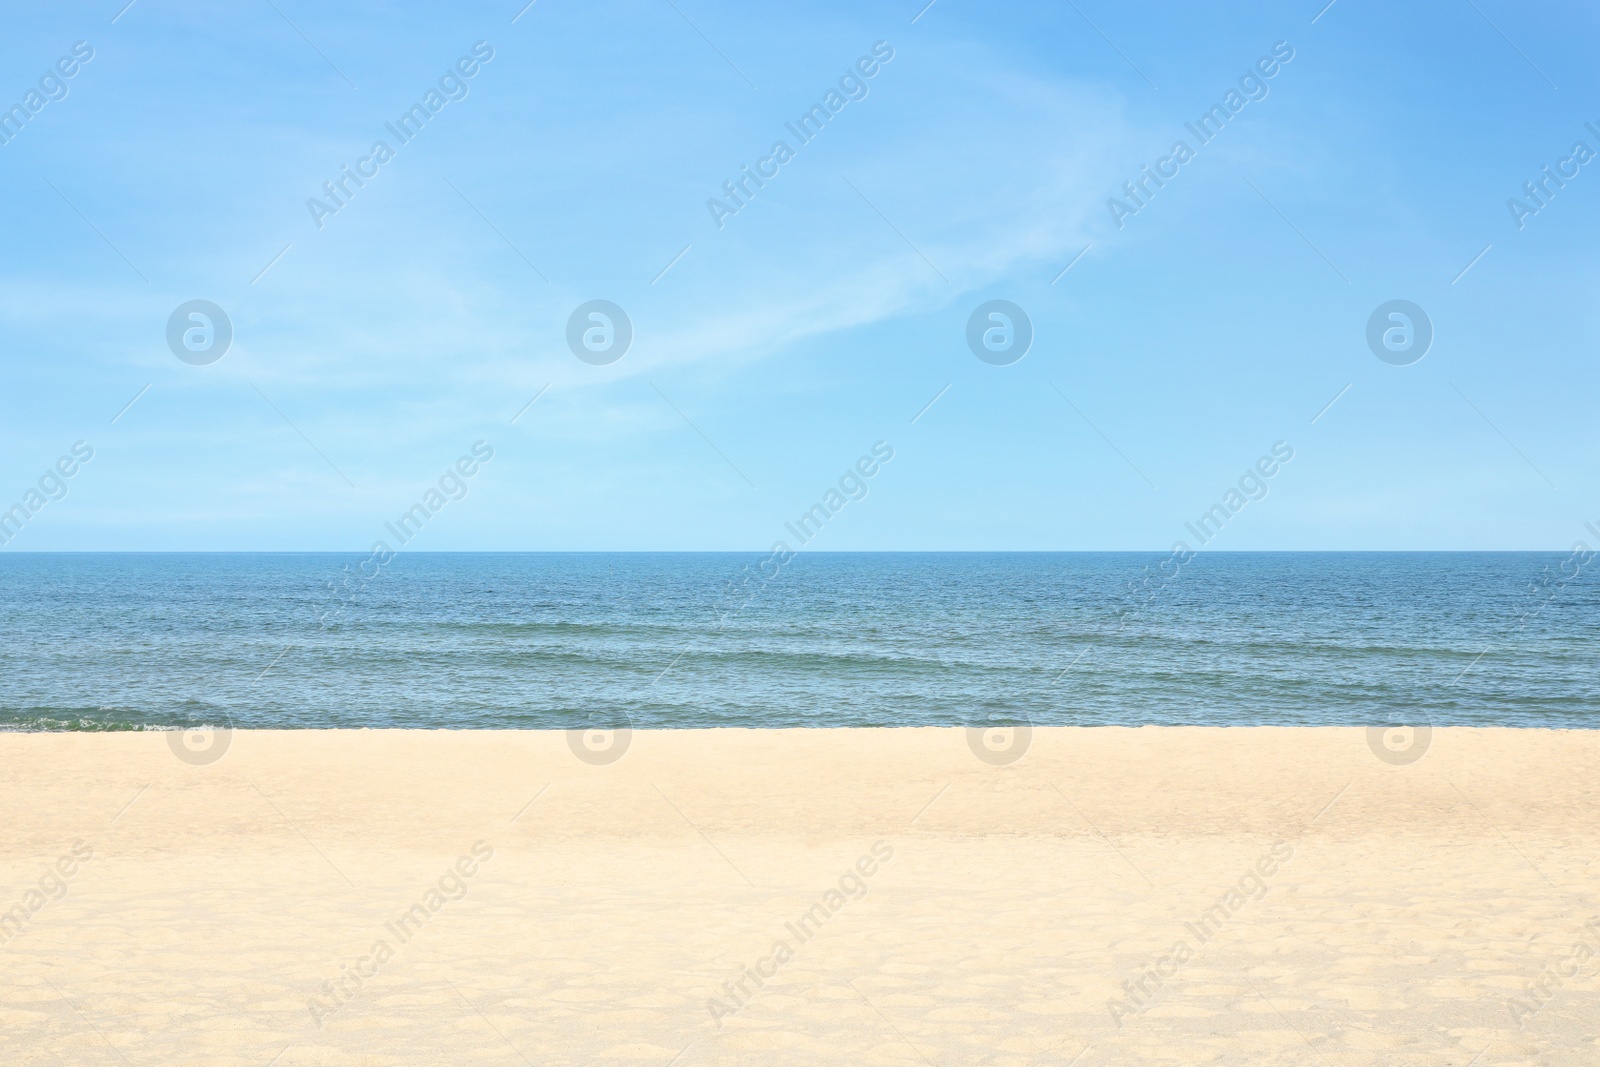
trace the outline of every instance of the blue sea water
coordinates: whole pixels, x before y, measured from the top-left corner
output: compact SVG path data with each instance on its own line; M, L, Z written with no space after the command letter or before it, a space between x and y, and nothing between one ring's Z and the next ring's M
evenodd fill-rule
M362 727L496 728L951 725L1003 721L1043 724L1453 724L1584 727L1600 724L1600 565L1543 553L1206 553L1177 570L1157 553L805 553L780 566L756 554L402 554L381 567L353 554L10 554L0 555L0 729L103 730L203 724L255 728Z

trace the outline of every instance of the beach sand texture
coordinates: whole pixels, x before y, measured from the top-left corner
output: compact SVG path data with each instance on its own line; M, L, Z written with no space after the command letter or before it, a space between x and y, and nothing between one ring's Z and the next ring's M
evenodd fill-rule
M216 763L186 763L161 733L0 735L0 1063L250 1066L385 1065L1031 1064L1589 1065L1600 1059L1600 902L1596 898L1600 734L1540 730L1434 729L1426 756L1406 766L1380 760L1362 728L1152 728L1035 728L1026 755L1009 764L978 759L964 729L639 731L616 763L584 762L561 732L239 731Z

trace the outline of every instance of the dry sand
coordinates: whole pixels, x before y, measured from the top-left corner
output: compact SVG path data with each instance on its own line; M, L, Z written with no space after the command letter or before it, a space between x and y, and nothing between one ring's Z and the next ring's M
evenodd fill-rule
M577 759L561 732L236 732L224 758L205 766L180 761L163 734L0 735L0 961L0 1064L130 1065L646 1064L1271 1064L1591 1064L1600 1059L1600 945L1596 813L1600 733L1439 729L1421 761L1396 766L1376 758L1363 729L1060 729L1034 730L1027 755L1008 766L981 762L961 729L637 732L619 762L595 766Z

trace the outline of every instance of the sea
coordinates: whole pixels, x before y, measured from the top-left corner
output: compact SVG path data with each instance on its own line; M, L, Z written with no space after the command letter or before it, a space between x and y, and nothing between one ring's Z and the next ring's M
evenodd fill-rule
M1012 724L1145 725L1489 725L1584 728L1600 724L1600 560L1558 553L1217 553L1178 562L1164 553L803 553L788 559L741 553L407 553L385 559L345 553L0 554L0 730L109 731L180 727L514 729L899 726Z

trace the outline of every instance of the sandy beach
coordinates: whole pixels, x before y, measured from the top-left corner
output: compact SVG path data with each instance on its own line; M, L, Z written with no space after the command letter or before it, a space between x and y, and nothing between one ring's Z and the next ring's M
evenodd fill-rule
M1600 918L1596 821L1600 734L1558 731L1440 728L1416 763L1379 759L1363 728L1037 728L1019 760L956 729L636 732L615 762L558 732L238 731L213 763L205 740L156 733L0 735L0 957L0 1059L9 1064L403 1065L442 1064L1148 1064L1589 1064L1600 1052Z

